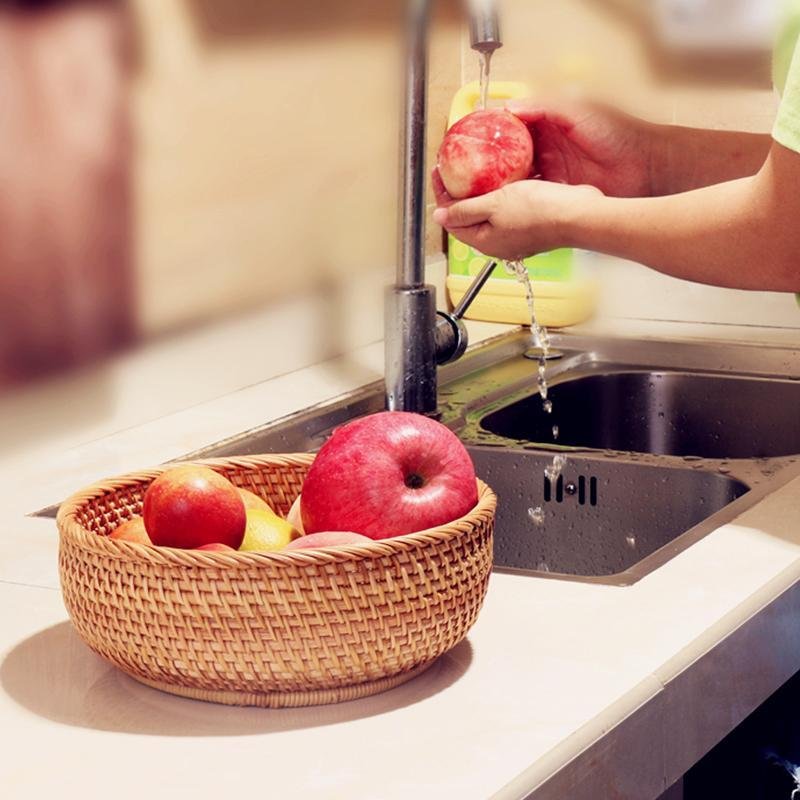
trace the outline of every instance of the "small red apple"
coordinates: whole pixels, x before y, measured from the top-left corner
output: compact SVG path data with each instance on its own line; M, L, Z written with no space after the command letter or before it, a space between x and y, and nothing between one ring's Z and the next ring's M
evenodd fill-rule
M473 464L464 446L448 428L428 417L404 412L383 412L353 421L337 429L320 451L307 474L302 491L302 521L307 535L322 531L351 531L376 539L393 537L442 525L462 517L477 504L477 485Z
M337 531L327 531L306 535L294 540L285 547L284 550L290 550L309 549L345 545L364 544L374 541L368 537L353 532Z
M438 154L438 169L445 187L453 199L460 199L482 195L500 188L509 183L529 177L532 171L534 147L531 135L524 123L510 112L498 108L473 112L455 123L445 135Z
M138 515L124 522L113 530L108 537L112 539L139 543L141 544L152 545L152 541L146 531L143 518Z
M209 543L193 549L200 551L217 552L236 552L234 549L222 543L214 542L216 543Z
M145 494L143 512L146 529L155 545L190 549L213 543L223 543L237 550L243 539L246 522L245 506L237 489L225 478L207 467L188 465L167 470L152 483Z

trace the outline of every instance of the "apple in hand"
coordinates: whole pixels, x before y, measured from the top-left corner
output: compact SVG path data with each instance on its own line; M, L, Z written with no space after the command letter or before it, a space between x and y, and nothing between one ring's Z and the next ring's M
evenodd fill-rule
M347 545L364 544L374 541L368 537L353 532L337 531L326 531L303 536L289 543L284 549L291 550L309 549Z
M134 542L141 544L152 545L152 542L145 528L144 521L141 516L136 516L124 522L115 528L109 535L110 539Z
M455 200L486 194L512 182L528 178L532 172L534 150L532 137L524 123L510 112L498 108L473 112L455 123L446 134L438 152L438 170L447 191Z
M467 514L477 504L477 485L473 464L464 446L447 427L429 418L407 412L383 412L353 421L337 429L319 452L306 477L302 493L302 519L306 535L324 531L350 531L376 539L397 536L446 524Z
M147 531L155 545L190 549L213 543L221 543L236 549L240 546L245 532L246 518L245 506L237 489L225 478L207 467L187 465L170 469L161 474L149 487L144 498L143 516Z

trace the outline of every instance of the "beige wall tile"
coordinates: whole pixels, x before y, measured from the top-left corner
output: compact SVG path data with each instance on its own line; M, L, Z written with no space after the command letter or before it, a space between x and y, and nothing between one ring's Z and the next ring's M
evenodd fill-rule
M768 133L772 128L779 101L776 93L769 89L752 89L746 88L723 90L698 88L693 90L687 89L675 93L675 123L691 127L702 127Z
M428 113L429 117L427 159L429 170L435 165L437 152L446 129L449 112L453 97L461 85L462 54L461 49L461 33L458 25L444 25L437 19L438 25L434 28L430 52ZM429 185L428 196L429 201L433 201L433 196Z
M211 12L201 4L170 0L138 0L137 9L142 45L142 66L134 94L139 145L136 164L137 244L140 314L144 331L153 332L337 282L345 275L395 265L400 64L396 25L342 26L328 36L295 28L275 38L259 28L247 38L235 33L245 26L236 16L237 2L225 14L212 5L214 26L207 18ZM459 31L438 20L431 55L430 152L435 155L451 97L460 79Z

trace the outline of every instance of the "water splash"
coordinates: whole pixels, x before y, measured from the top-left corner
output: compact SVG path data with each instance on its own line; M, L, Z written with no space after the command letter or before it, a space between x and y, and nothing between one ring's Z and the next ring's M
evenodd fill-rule
M770 751L765 753L765 758L769 761L783 767L788 773L795 783L795 787L791 792L789 800L798 800L800 797L800 765L795 764L779 756L775 753Z
M545 467L544 474L551 483L555 483L560 476L567 461L567 457L562 454L555 455L551 464Z
M543 526L545 519L545 514L543 508L540 506L533 508L529 508L527 513L529 518L534 525L539 526Z

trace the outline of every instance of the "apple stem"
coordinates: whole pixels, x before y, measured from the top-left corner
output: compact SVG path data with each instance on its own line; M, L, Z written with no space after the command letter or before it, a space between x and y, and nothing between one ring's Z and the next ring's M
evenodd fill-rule
M420 489L425 485L425 481L423 477L415 473L411 473L405 477L405 484L408 488L413 489Z

